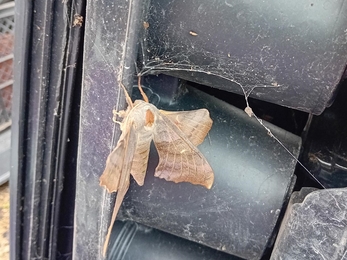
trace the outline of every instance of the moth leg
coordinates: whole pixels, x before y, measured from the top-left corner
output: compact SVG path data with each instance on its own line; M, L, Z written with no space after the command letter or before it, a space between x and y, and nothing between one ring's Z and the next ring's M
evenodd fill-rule
M118 111L116 110L111 111L113 112L113 122L117 123L121 123L117 120L117 117L124 118L126 114L126 111L122 110Z
M113 112L113 116L118 116L124 118L124 117L126 113L126 112L127 111L123 110L118 111L114 109L112 112Z

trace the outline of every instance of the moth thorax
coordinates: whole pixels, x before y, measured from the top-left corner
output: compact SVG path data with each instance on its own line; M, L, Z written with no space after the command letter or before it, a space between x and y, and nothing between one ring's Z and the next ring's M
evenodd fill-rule
M145 117L145 126L149 127L153 127L152 126L154 123L155 117L153 113L150 109L147 109Z

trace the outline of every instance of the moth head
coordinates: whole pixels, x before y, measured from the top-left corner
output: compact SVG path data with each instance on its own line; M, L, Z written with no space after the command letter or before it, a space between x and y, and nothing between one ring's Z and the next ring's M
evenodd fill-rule
M134 128L139 130L140 129L144 127L147 130L153 129L153 128L155 124L158 111L157 110L153 105L142 101L139 101L137 104L136 101L135 102L136 106L133 109L131 116Z

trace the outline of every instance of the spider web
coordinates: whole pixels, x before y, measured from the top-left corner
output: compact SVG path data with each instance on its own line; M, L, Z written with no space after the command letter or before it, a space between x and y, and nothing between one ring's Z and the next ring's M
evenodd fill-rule
M259 59L254 60L254 57L247 57L247 54L242 58L234 56L230 53L217 52L213 52L204 48L195 38L199 36L195 31L187 30L188 35L180 35L176 32L172 30L163 30L163 26L158 18L164 11L156 10L154 6L149 6L150 10L144 10L151 15L145 21L143 25L142 35L140 44L139 57L140 62L137 63L138 73L139 77L151 74L165 74L185 79L198 78L209 78L219 83L213 87L234 92L243 95L245 100L245 111L250 117L254 117L263 128L267 131L268 135L281 145L285 150L321 187L325 189L325 187L296 157L271 131L253 111L249 104L248 99L254 90L266 89L270 88L277 92L283 91L285 87L278 84L275 78L268 73L264 73L264 69L267 71L275 70L275 65L269 64L268 66L265 61L266 53L271 51L266 46L261 50ZM171 28L175 26L172 21L168 18L166 27Z

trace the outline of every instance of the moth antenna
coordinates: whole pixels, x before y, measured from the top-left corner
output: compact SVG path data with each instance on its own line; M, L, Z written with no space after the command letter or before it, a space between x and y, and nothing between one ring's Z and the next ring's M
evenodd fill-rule
M133 103L130 96L129 95L127 90L123 84L124 83L120 82L121 87L122 87L125 94L127 104L132 108L133 108Z
M149 100L147 96L144 92L141 85L141 76L138 76L138 87L143 98L145 102L149 103Z

